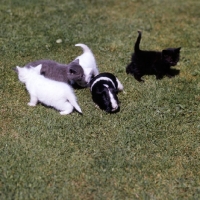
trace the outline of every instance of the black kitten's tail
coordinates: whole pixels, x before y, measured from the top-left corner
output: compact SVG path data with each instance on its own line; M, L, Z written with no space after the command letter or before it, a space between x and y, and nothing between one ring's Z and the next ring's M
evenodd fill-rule
M140 31L138 31L138 35L139 34L136 42L134 48L135 52L140 51L139 45L140 43L142 32Z

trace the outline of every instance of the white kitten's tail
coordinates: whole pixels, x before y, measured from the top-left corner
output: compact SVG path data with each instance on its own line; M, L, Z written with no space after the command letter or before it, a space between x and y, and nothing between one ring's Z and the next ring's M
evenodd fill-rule
M74 95L70 95L68 98L68 100L75 109L80 113L82 113L80 106L78 104Z
M84 53L89 52L91 52L90 48L86 45L84 44L77 44L74 46L80 46L83 50Z

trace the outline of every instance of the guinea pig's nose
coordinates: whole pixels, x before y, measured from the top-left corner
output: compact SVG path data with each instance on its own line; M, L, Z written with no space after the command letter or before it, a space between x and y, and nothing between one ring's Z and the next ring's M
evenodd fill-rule
M114 108L112 108L112 111L114 111L118 109L118 105Z

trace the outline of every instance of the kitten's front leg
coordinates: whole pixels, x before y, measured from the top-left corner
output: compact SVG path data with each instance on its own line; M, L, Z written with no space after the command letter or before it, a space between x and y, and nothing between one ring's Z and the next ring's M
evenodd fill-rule
M30 95L30 102L27 104L30 106L36 106L37 102L38 101L36 97L32 95Z
M175 76L176 75L172 74L173 73L169 70L171 69L167 70L166 75L168 78L171 78Z
M159 80L163 78L163 73L161 71L157 70L155 70L156 79Z
M172 78L173 76L171 74L167 73L166 75L168 78Z
M156 79L159 80L163 78L163 75L161 74L156 74Z

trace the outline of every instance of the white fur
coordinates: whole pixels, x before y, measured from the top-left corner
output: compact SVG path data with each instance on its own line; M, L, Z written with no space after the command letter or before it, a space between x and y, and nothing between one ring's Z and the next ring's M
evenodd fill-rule
M94 102L100 104L98 105L109 112L113 112L117 110L118 110L119 106L117 94L117 91L115 90L121 91L123 90L123 86L119 80L113 75L109 73L104 73L100 74L93 79L91 85L90 83L90 88ZM107 90L106 95L108 95L107 98L101 98L101 96L98 97L98 102L95 96L100 94L99 91L100 93L99 89L104 91ZM95 87L96 84L96 89ZM117 84L115 83L117 82ZM115 81L116 79L116 82ZM101 88L98 88L99 87Z
M99 74L99 73L96 62L95 58L92 52L87 45L83 44L77 44L74 46L79 46L83 49L83 53L74 60L79 59L79 63L82 68L83 68L85 77L85 80L88 84L90 81L92 76L95 76Z
M113 94L111 93L107 84L103 84L104 86L108 88L110 99L110 100L112 107L112 111L114 111L118 109L118 105L117 102L114 98ZM104 78L105 78L105 77L104 76Z
M115 89L115 84L114 83L110 78L106 77L100 77L94 81L90 88L92 92L92 90L93 86L98 82L102 80L108 81L112 83L112 84ZM104 85L105 85L105 84L104 83Z
M114 111L118 109L118 105L111 92L110 93L110 89L109 91L110 99L112 107L112 111Z
M90 88L92 92L92 89L94 85L95 84L99 81L103 80L110 81L114 87L115 89L115 84L114 83L110 78L106 77L100 77L94 81ZM118 89L117 87L118 91L122 91L123 90L123 86L120 81L116 78L116 80L118 84Z
M27 104L30 106L36 106L37 102L39 101L45 104L45 105L54 107L56 109L61 111L60 113L61 115L65 115L71 113L73 110L73 106L78 112L82 113L82 112L79 106L76 101L76 98L71 87L68 84L48 79L43 76L39 74L42 65L38 65L37 67L23 68L17 66L16 68L18 72L18 76L20 81L25 84L28 91L30 95L30 102Z
M120 81L116 78L118 85L118 91L122 91L123 90L123 86Z

